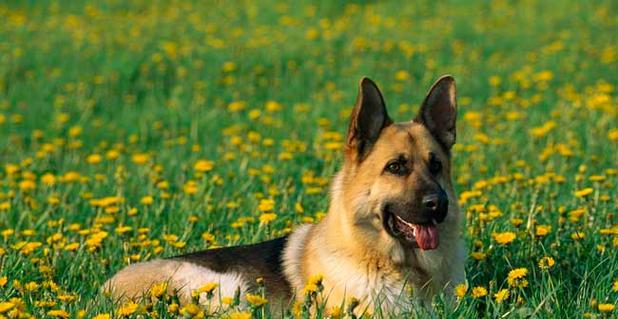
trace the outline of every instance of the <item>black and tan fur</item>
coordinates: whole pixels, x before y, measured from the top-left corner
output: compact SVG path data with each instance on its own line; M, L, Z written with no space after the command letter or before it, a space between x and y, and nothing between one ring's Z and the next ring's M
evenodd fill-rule
M207 250L190 254L131 265L122 270L103 285L116 298L138 298L155 283L168 282L168 289L178 291L182 300L189 300L191 291L209 282L219 282L220 296L231 295L240 286L240 290L253 290L257 278L263 278L270 304L285 305L296 296L300 296L307 281L312 275L322 275L327 305L340 305L345 298L356 297L366 305L393 309L406 284L410 284L419 300L428 301L437 293L448 290L464 280L464 251L460 231L461 217L451 179L451 149L455 141L456 100L454 78L444 75L431 88L417 116L409 122L395 123L389 117L380 91L372 81L366 78L360 81L358 97L350 121L342 168L333 180L328 215L316 225L301 225L291 235L254 245ZM438 246L424 250L413 240L402 235L401 230L411 231L405 225L436 225L438 235L425 235ZM394 220L403 220L404 224L395 224Z

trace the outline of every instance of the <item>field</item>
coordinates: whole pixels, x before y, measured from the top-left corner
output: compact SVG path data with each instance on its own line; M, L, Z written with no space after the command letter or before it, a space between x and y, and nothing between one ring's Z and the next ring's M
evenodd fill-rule
M329 180L340 166L347 122L361 76L369 76L382 87L391 116L399 122L412 119L429 86L442 74L450 73L457 79L459 112L453 174L466 222L462 229L468 247L467 284L457 287L455 305L437 301L433 312L418 311L409 315L456 318L497 317L615 318L618 313L618 123L618 18L616 1L400 1L334 3L250 1L54 1L3 1L0 15L0 318L72 318L201 317L212 315L234 318L268 317L268 305L256 300L248 309L240 309L231 298L216 315L162 296L147 303L118 305L99 293L99 286L116 271L130 263L212 247L258 242L285 234L301 223L318 221L327 209ZM309 317L300 303L290 307L290 316ZM325 316L348 317L348 309L325 309Z

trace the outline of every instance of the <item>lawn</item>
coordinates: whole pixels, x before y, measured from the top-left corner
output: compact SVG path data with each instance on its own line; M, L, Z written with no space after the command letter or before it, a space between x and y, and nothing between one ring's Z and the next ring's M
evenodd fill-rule
M162 297L144 304L115 304L99 293L100 284L126 264L213 247L252 243L286 234L302 223L319 221L327 210L329 180L340 166L348 119L361 76L369 76L382 88L391 116L398 121L412 120L429 86L442 74L452 74L458 83L458 140L453 152L453 178L467 223L461 227L468 247L467 284L457 287L455 304L445 304L438 298L432 313L420 312L413 315L456 318L539 317L615 318L618 313L618 164L618 4L614 1L352 1L345 5L337 2L209 1L5 1L0 6L0 318L91 318L205 316L204 310ZM235 318L268 316L267 305L240 309L233 302L214 315ZM301 305L291 306L289 315L308 316ZM337 317L337 309L325 309L326 314Z

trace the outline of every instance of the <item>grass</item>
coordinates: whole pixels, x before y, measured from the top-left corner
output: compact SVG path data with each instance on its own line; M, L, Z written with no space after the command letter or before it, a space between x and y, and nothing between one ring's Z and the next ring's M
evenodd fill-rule
M449 308L438 303L432 317L615 317L618 298L618 226L616 214L618 164L616 3L611 1L510 1L381 2L357 1L344 5L335 2L286 4L273 2L107 1L95 2L11 1L0 4L0 235L0 317L134 317L147 311L169 318L176 310L191 317L191 309L177 309L162 302L153 306L114 305L97 291L104 280L128 263L212 247L256 242L283 235L302 222L316 222L327 209L328 181L339 166L347 119L354 101L358 78L367 74L382 87L391 114L398 122L412 119L429 85L441 74L452 73L457 80L460 115L453 176L467 220L464 232L470 256L466 265L468 286L459 288L458 304ZM509 272L525 267L526 275L509 283ZM503 302L494 295L504 288L510 293ZM252 307L254 316L263 316L262 307ZM228 316L250 315L233 309Z

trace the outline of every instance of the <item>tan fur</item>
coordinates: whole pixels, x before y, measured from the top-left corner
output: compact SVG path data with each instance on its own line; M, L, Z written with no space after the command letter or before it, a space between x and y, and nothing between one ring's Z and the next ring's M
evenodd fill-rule
M154 284L167 283L167 294L177 294L183 304L191 301L193 291L199 289L205 284L214 283L218 285L209 304L213 307L218 306L220 297L233 297L237 288L243 292L247 290L245 281L240 274L230 273L218 273L191 263L158 259L152 261L130 265L119 272L105 283L102 289L113 296L113 300L140 299L148 294ZM200 303L206 304L207 300L204 293L199 298Z
M439 155L445 165L445 176L449 176L448 157L422 125L411 122L406 124L403 131L390 127L385 128L369 157L358 166L348 157L343 168L336 177L332 186L331 203L327 216L310 231L302 258L300 279L296 278L293 282L306 282L310 276L319 274L324 277L325 292L329 295L328 304L332 306L337 305L346 297L355 297L364 301L371 308L378 292L382 294L382 306L390 306L402 294L406 281L411 283L417 296L427 302L438 292L450 289L464 280L464 250L460 235L460 223L461 217L456 200L456 196L449 178L442 178L439 183L447 192L450 201L447 219L438 226L440 234L439 249L427 251L407 249L385 231L377 211L378 205L386 198L403 193L414 181L403 181L399 179L382 177L380 173L388 160L403 150L421 156L431 151ZM302 291L302 285L296 285L297 291ZM367 195L368 188L372 194Z

